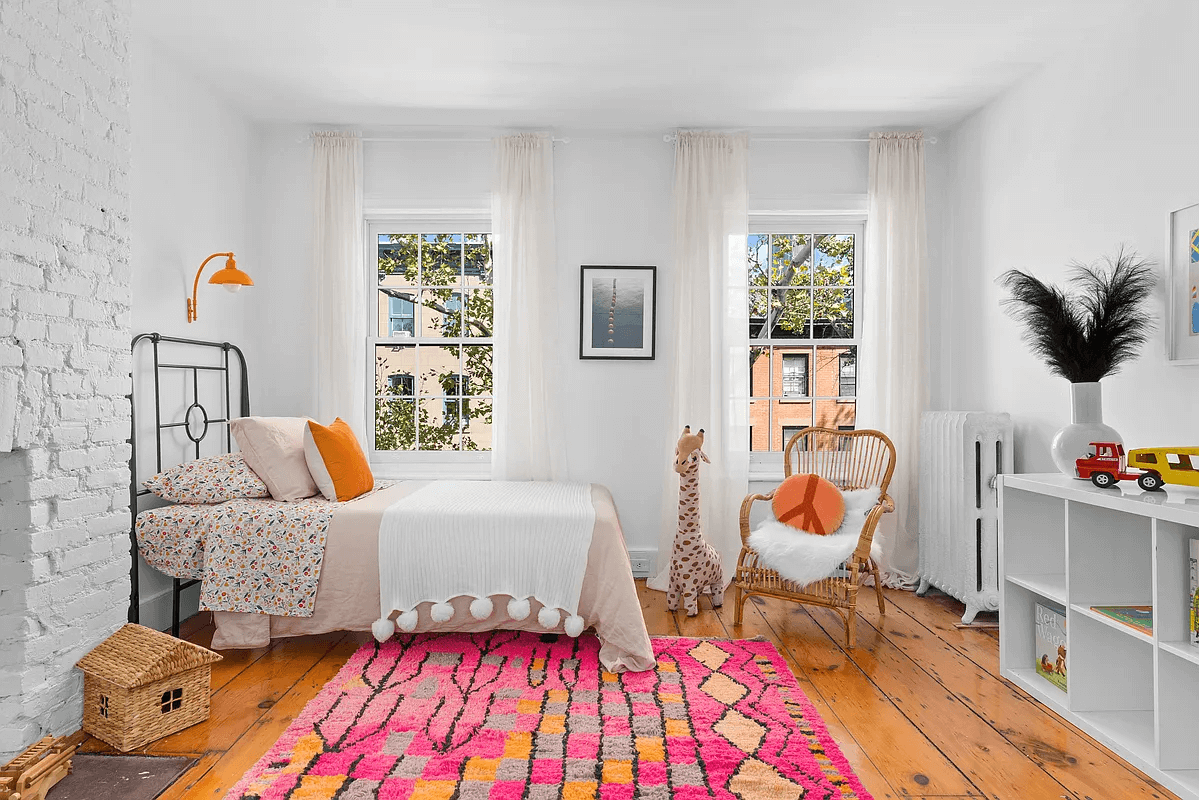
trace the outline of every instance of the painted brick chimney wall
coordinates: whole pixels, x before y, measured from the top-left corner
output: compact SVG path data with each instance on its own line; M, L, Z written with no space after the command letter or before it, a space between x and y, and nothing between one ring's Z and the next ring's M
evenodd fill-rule
M130 0L6 0L0 7L0 450L0 488L0 762L44 734L62 734L80 727L83 683L73 663L125 621L129 591L128 486L130 291L129 194L129 88ZM15 421L1 411L15 404Z

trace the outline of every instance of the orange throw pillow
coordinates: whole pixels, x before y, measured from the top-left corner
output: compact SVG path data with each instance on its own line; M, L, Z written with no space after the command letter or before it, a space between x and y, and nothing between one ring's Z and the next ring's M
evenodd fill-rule
M331 426L323 426L309 419L304 430L304 452L307 465L318 488L323 496L329 501L346 501L371 491L374 485L373 477L368 460L352 430L343 420L337 418Z
M784 480L775 491L772 505L775 516L778 521L809 533L823 535L833 532L841 526L845 513L845 503L840 491L829 481L815 474L792 475Z

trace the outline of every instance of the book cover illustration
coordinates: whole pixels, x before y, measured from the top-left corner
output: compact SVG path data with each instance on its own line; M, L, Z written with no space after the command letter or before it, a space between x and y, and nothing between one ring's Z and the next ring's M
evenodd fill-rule
M1151 636L1153 631L1153 614L1151 606L1091 606L1091 610L1095 611L1133 629Z
M1189 619L1189 637L1192 645L1199 645L1199 540L1193 539L1189 541L1189 604L1190 608Z
M1199 336L1199 229L1190 232L1189 295L1190 322L1189 333L1193 336Z
M1063 691L1067 691L1067 667L1066 660L1067 652L1066 619L1065 610L1042 604L1038 602L1035 606L1035 635L1036 673Z

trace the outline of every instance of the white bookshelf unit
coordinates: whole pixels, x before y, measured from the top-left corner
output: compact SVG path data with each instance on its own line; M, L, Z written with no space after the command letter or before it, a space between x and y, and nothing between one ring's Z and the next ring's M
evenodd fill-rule
M1199 489L1167 486L1164 492L1146 493L1130 481L1105 490L1060 474L1000 476L1000 669L1004 677L1185 800L1199 800L1199 750L1194 733L1199 722L1199 647L1189 644L1189 540L1199 539ZM1039 600L1067 610L1067 693L1036 673L1034 606ZM1137 605L1153 607L1154 627L1150 636L1091 610L1092 606Z

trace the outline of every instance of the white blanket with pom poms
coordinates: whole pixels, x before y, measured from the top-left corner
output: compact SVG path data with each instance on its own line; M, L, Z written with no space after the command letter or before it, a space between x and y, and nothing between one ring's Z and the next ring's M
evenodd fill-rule
M879 500L878 489L844 490L845 514L841 527L826 535L811 534L777 521L773 517L763 522L751 532L748 543L758 555L761 564L776 571L784 578L802 586L833 575L852 554L856 547L869 512ZM872 543L872 556L877 562L877 543Z
M565 611L567 632L576 637L583 629L577 609L596 517L589 485L557 482L435 481L390 505L381 518L378 543L381 616L373 633L384 640L395 630L414 630L421 603L434 603L427 613L436 622L449 622L454 611L448 600L463 596L474 597L469 613L481 621L493 613L492 595L509 596L508 615L519 620L530 614L530 598L543 605L537 619L545 628L557 627ZM395 611L401 612L393 627L388 618Z

